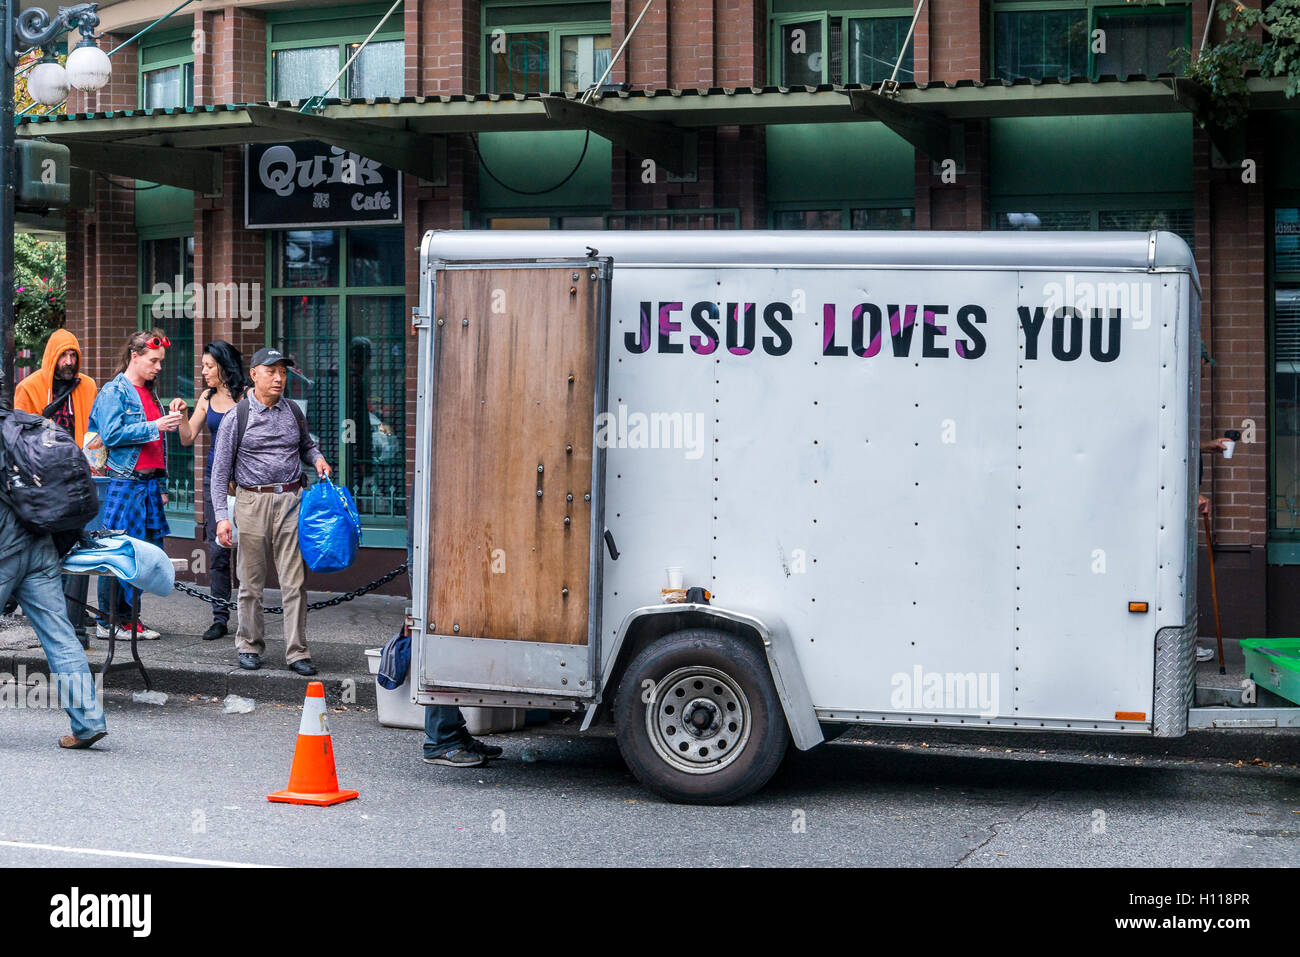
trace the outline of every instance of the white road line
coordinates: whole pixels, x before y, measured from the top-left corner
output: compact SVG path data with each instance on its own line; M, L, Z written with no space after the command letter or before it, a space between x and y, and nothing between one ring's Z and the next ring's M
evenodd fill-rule
M0 840L0 849L8 847L117 858L135 859L171 863L239 868L267 868L277 866L271 865L217 860L99 849L70 847L5 840Z

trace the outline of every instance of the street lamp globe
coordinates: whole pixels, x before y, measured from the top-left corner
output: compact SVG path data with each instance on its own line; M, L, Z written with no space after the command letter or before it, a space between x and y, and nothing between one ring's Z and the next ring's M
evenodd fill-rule
M68 82L73 88L84 91L96 91L107 85L111 72L111 63L107 54L88 39L79 44L67 55L66 66Z
M55 60L42 60L32 68L27 77L27 90L33 100L43 105L52 106L63 102L67 97L69 89L68 75L63 66Z

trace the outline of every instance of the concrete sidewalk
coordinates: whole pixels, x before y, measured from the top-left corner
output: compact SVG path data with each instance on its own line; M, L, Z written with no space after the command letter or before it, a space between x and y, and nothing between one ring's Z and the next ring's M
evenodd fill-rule
M142 603L141 621L163 635L158 641L138 641L139 654L151 678L153 689L171 694L201 694L215 697L236 694L259 701L301 703L308 680L323 681L328 699L341 702L350 681L356 706L375 706L375 687L364 651L381 646L400 630L409 600L403 597L366 595L340 605L308 612L307 642L319 674L310 680L288 670L284 661L283 623L280 615L266 615L266 648L259 671L239 669L234 642L233 615L230 635L210 642L199 637L212 624L212 606L179 591L165 598L146 595ZM34 633L21 615L0 619L0 670L14 675L20 665L30 672L44 672L47 664ZM145 687L137 671L112 672L106 679L105 688L141 690ZM87 655L94 670L105 660L109 642L92 637ZM116 642L113 662L131 661L130 644L129 640ZM267 589L264 601L269 606L281 604L279 590ZM309 592L309 603L333 597L336 593Z

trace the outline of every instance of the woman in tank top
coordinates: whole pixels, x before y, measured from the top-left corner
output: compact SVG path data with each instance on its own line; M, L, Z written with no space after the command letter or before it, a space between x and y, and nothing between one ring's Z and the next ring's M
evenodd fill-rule
M217 340L206 346L201 357L201 373L205 387L198 398L192 415L179 428L179 438L182 444L188 446L193 444L203 423L210 433L204 475L204 500L205 532L209 553L210 591L213 597L228 602L231 594L231 550L220 545L216 539L216 525L212 496L226 491L211 489L211 476L216 434L224 417L244 395L248 385L240 352L227 341ZM214 604L213 624L202 636L204 640L215 640L227 634L229 629L229 607Z

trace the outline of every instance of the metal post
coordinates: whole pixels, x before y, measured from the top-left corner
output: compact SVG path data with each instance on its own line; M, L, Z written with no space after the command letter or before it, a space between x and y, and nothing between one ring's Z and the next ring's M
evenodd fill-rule
M30 7L20 14L16 0L0 0L3 19L0 34L3 46L0 74L0 287L0 409L12 410L15 384L14 377L15 340L14 287L16 171L16 136L14 100L15 73L20 49L38 47L50 52L50 46L57 37L78 27L88 41L99 22L96 12L98 3L85 3L59 9L54 19L42 8Z
M3 65L0 71L0 291L0 404L0 409L13 409L14 386L15 318L14 304L15 212L15 146L14 89L16 61L15 48L15 30L16 0L3 0Z

